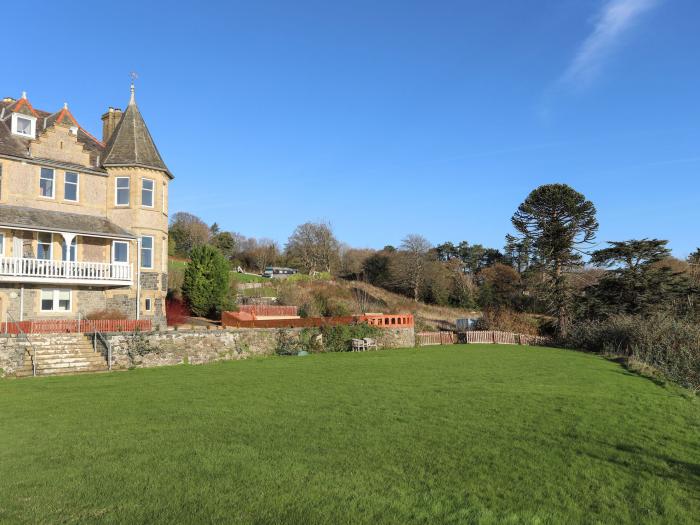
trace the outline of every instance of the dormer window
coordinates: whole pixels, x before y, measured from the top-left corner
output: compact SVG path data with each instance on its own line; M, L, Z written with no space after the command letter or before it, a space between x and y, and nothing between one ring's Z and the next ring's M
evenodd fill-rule
M35 135L36 118L16 113L12 114L12 133L24 137L34 139Z

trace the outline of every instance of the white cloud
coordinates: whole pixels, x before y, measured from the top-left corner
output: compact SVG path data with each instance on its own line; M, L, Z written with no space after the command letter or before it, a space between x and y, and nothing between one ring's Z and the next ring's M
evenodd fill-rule
M621 37L641 15L655 7L661 0L607 0L598 17L594 29L581 45L572 62L562 77L562 81L577 87L582 87L588 84L593 80L600 69L607 55L614 47Z

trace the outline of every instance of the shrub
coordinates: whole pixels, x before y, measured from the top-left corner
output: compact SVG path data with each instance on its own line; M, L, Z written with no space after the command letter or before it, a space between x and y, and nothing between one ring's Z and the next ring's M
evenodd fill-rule
M171 267L168 271L168 292L178 299L182 299L182 288L184 280L184 273L183 269L179 268Z
M182 300L173 297L166 300L166 317L168 326L177 326L185 323L190 314L186 306Z
M477 322L477 330L496 330L531 335L540 335L540 329L538 321L531 316L505 308L499 308L495 309L485 309L482 316Z
M192 249L190 256L191 260L187 266L184 275L182 290L192 313L198 316L215 316L228 307L230 286L229 265L221 252L217 249L209 245L201 245Z
M700 389L700 326L690 320L678 319L661 314L648 317L624 315L613 316L602 321L585 321L574 324L569 334L562 342L567 347L621 356L629 360L650 366L659 371L670 380L696 391Z
M124 320L128 317L120 310L112 308L113 309L104 309L92 311L86 314L85 319L92 320Z
M363 323L350 325L326 326L320 328L320 332L322 336L324 352L343 352L351 350L351 339L373 338L377 338L379 334L380 328Z
M277 337L275 351L277 355L294 355L298 354L300 347L299 340L292 335L290 331L281 328L277 333Z

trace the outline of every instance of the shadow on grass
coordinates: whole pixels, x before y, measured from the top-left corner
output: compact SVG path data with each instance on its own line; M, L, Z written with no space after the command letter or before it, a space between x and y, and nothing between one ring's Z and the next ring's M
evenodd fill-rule
M625 443L619 443L614 445L598 440L600 454L590 450L584 452L588 457L602 461L612 463L637 475L646 474L655 477L659 477L677 482L700 493L700 464L677 459L664 454L655 454L638 446ZM610 449L635 456L633 461L605 455L602 451L606 449ZM671 473L662 471L650 462L664 462L669 468Z

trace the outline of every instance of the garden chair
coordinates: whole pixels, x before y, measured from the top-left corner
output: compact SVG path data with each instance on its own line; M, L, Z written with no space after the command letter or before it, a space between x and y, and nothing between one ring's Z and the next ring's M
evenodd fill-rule
M364 348L365 350L370 349L378 350L378 345L375 339L369 338L365 338L363 339L364 343Z
M353 338L352 341L352 351L354 352L365 351L367 347L366 345L366 341L363 339L357 339Z

